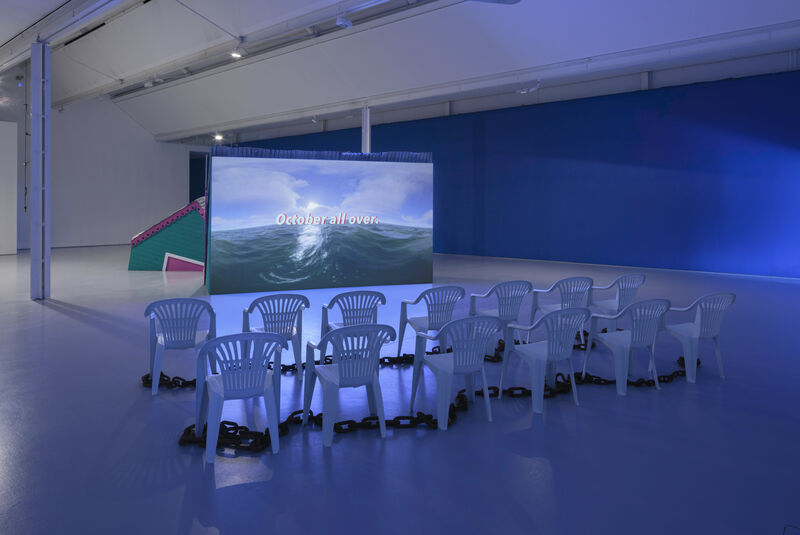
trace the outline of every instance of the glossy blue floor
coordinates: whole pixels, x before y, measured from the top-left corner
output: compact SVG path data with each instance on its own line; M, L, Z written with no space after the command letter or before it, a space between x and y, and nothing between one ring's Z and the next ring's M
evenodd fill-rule
M138 380L147 370L145 305L164 297L205 296L201 275L126 271L127 246L58 250L53 253L52 300L34 303L27 298L28 257L0 257L0 387L0 533L416 533L595 534L751 533L780 535L786 525L800 525L800 363L796 334L800 297L799 281L646 269L640 298L667 297L678 307L709 291L733 291L739 296L723 327L721 341L727 379L720 380L710 347L701 346L702 365L695 385L679 379L660 390L630 388L627 397L617 396L613 386L580 386L580 408L567 395L545 400L545 414L533 415L530 398L493 400L495 422L488 424L482 404L473 404L449 430L390 430L384 441L375 430L335 436L333 448L323 448L320 428L296 428L281 440L280 453L240 454L219 449L215 465L204 465L202 447L177 445L180 432L193 421L194 391L160 391L156 398ZM435 282L461 284L470 292L483 292L498 280L527 279L540 289L565 276L589 275L600 285L631 269L562 263L436 256ZM407 413L412 370L387 368L380 373L387 416ZM218 334L239 332L242 312L253 294L209 297L218 315ZM265 427L263 402L227 402L223 417L261 430ZM380 310L379 321L397 326L401 298L413 298L424 286L381 287L390 302ZM339 290L306 291L313 307L304 316L305 338L318 339L321 305ZM359 419L368 413L364 390L343 390L340 419ZM678 342L662 334L655 350L661 374L677 369ZM301 406L302 384L292 376L283 377L281 417ZM192 354L166 354L164 373L195 377ZM435 380L426 373L416 407L426 412L435 411ZM592 358L591 372L613 378L609 352L600 347ZM513 362L509 384L529 386L528 373ZM498 384L500 365L486 364L490 384ZM641 356L633 373L646 375L646 360ZM318 388L312 409L320 410L321 394ZM408 333L404 350L412 351L412 334ZM455 314L467 314L466 299Z

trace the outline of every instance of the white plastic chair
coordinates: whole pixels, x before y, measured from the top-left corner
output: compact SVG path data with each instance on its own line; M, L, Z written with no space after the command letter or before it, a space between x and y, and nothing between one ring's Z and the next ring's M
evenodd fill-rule
M298 294L276 294L255 299L243 312L243 332L265 332L279 334L292 343L295 362L298 372L302 370L302 311L311 307L308 298ZM251 327L250 315L257 310L260 314L264 327ZM303 377L299 372L296 377Z
M592 314L588 340L586 346L583 373L585 375L593 339L602 343L612 350L614 357L616 384L617 394L625 396L627 391L627 380L632 363L635 349L646 348L649 353L649 367L657 388L660 389L654 355L654 343L660 327L663 323L663 318L670 306L669 300L663 299L652 299L631 304L615 315ZM630 317L631 329L604 333L597 333L596 323L598 319L616 320L626 315Z
M477 299L485 299L495 295L497 299L497 308L479 312L484 316L498 317L502 321L501 335L505 327L510 323L518 320L523 298L534 290L531 282L520 280L497 283L484 294L471 294L469 316L478 316L477 305ZM486 354L491 354L494 350L494 340L489 340L486 350ZM506 343L513 343L513 340L505 340Z
M422 370L423 363L429 367L436 377L437 389L437 417L439 430L446 430L451 398L452 382L454 375L464 375L467 395L470 400L475 401L475 393L473 383L473 376L480 373L483 383L484 398L488 420L492 422L492 414L484 365L485 347L502 327L502 320L496 317L484 316L474 316L452 321L444 325L435 336L420 332L417 333L412 382L410 409L413 415L415 398ZM426 342L439 340L441 347L452 347L452 353L425 355Z
M556 282L547 290L534 289L532 302L530 319L531 323L535 322L535 318L538 310L545 314L558 310L570 308L580 308L587 307L589 302L591 290L593 285L593 280L588 277L569 277ZM547 295L557 290L559 291L560 303L554 304L539 304L539 295ZM581 342L584 343L584 337L582 329L579 332ZM528 331L527 340L530 341L530 335L532 331Z
M618 277L606 286L592 286L589 296L589 307L592 312L605 315L614 315L622 311L625 307L634 302L638 290L644 283L646 278L644 274L626 274ZM609 299L599 300L595 299L595 291L601 291L614 289L616 287L616 295L614 299ZM612 330L616 328L616 324L611 326Z
M680 312L686 312L696 309L695 322L666 325L664 328L666 332L680 340L683 346L686 375L687 382L695 383L699 340L704 339L709 339L713 341L720 377L724 379L724 374L718 336L726 310L735 302L736 296L732 293L716 293L702 296L686 308L670 308L669 311Z
M549 312L530 326L510 324L506 327L505 338L512 341L516 330L533 331L543 325L546 331L546 340L520 345L506 344L503 361L499 389L501 398L506 372L511 356L519 356L528 366L531 374L532 392L532 405L535 413L543 413L545 377L552 388L554 386L556 362L567 360L569 368L569 375L575 404L579 405L571 358L573 351L575 332L581 329L591 313L588 308L567 308Z
M466 294L464 288L457 286L441 286L425 290L414 300L401 300L401 308L397 356L401 356L406 325L410 325L415 333L424 332L429 334L433 331L438 331L443 325L452 320L453 311L455 306ZM408 318L408 306L417 304L423 299L427 307L427 316Z
M196 409L195 436L201 436L203 426L207 421L206 462L214 463L223 406L226 400L241 399L264 396L272 453L279 453L278 422L279 406L273 391L275 383L280 381L280 373L270 368L270 364L280 363L281 349L288 349L288 344L283 336L271 333L242 333L217 338L208 342L201 348L197 363ZM219 374L209 371L219 369Z
M381 438L385 437L386 431L382 396L378 374L378 368L381 346L396 339L396 332L390 325L362 324L330 330L316 345L310 342L307 345L304 391L303 423L307 421L316 380L319 378L323 391L323 446L331 446L333 439L333 428L338 412L338 390L342 388L366 386L370 415L378 415ZM328 344L332 346L332 364L318 366L314 365L314 352L318 350L323 357Z
M364 324L377 324L377 306L386 304L386 297L382 293L375 291L352 291L336 295L328 304L322 306L322 317L321 338L331 330L343 327ZM328 314L337 304L341 310L342 322L329 322Z
M157 395L162 366L163 354L167 350L199 349L202 344L215 337L216 321L215 312L209 303L203 300L191 298L177 298L156 301L147 305L144 315L150 319L149 330L149 341L150 375L152 380L151 395ZM198 323L204 312L209 315L209 330L198 330Z

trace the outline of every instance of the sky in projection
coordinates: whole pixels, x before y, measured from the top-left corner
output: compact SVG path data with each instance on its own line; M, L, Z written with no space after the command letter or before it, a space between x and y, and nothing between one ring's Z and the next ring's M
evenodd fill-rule
M433 168L431 163L410 163L249 158L213 157L212 162L211 212L211 231L274 225L279 214L295 215L334 216L344 211L350 216L377 216L379 222L418 227L432 227L432 198Z

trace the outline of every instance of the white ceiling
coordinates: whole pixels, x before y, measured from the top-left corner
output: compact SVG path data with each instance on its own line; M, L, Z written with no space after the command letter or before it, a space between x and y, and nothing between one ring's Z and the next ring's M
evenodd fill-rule
M0 44L4 43L20 32L46 15L61 5L65 3L65 0L0 0Z
M527 85L540 78L544 86L621 74L738 58L800 48L800 2L796 0L671 0L667 2L627 0L524 0L511 5L456 0L156 0L72 0L69 11L103 6L105 14L83 20L52 40L52 99L56 106L99 94L117 95L114 102L158 139L171 140L219 130L233 130L352 110L365 105L390 107L412 102L435 102L496 89ZM0 0L0 30L14 34L60 3L42 0ZM15 41L14 50L0 46L0 69L18 60L23 46ZM340 13L353 17L365 12L363 22L342 30L331 23ZM238 35L252 54L236 63L229 57ZM57 22L34 29L46 35L49 29L64 27L63 15ZM67 41L102 22L106 24L73 42ZM142 89L147 80L155 80L155 87ZM381 8L389 11L372 17Z

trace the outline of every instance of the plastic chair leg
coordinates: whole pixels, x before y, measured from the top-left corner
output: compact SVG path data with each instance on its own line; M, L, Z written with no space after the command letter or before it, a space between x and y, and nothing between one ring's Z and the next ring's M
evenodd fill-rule
M630 349L626 351L615 348L614 353L615 376L616 382L616 388L618 395L625 396L627 392L627 380L629 369L630 360L632 353Z
M482 367L480 372L482 379L483 393L487 414L488 421L492 423L493 419L491 405L488 388L488 384L485 373L485 369Z
M474 377L472 373L464 374L465 392L469 401L474 402L476 398L475 393Z
M398 357L402 355L402 347L404 339L405 330L406 328L407 322L401 321L399 326L398 335L398 344L397 355Z
M713 340L714 348L720 376L720 378L725 379L720 348L719 345L718 338L714 336Z
M214 463L218 438L223 405L225 401L219 396L211 393L209 403L209 410L207 426L206 455L206 461L209 463Z
M654 345L647 348L650 354L650 369L657 389L660 390L661 388L659 383L654 354Z
M386 433L386 428L382 395L382 393L378 376L376 376L370 389L368 384L368 389L371 390L371 397L375 406L378 418L381 437L385 439Z
M274 396L269 387L264 393L265 408L267 414L269 435L273 454L277 454L279 451L279 441L278 422L279 418Z
M573 395L574 402L576 406L580 406L578 399L577 390L577 386L575 380L575 373L573 368L571 359L567 359L569 367L570 373L570 382Z
M442 371L435 373L437 385L437 410L438 428L446 431L448 423L449 409L452 386L453 375Z
M202 429L208 418L208 392L206 383L203 383L203 386L196 391L196 407L195 430L195 436L199 438L202 434Z
M338 388L334 385L327 384L322 381L323 395L323 445L329 448L332 444L333 438L333 426L338 415Z
M307 423L310 406L316 381L316 373L309 368L306 368L305 378L303 388L304 400L303 411L303 425Z
M548 361L545 370L546 375L545 376L545 380L546 384L553 388L555 387L556 367L556 363L552 361Z
M586 348L584 351L584 360L582 372L582 377L586 378L585 377L587 368L588 361L591 351L591 346L593 342L594 333L592 328L590 331L587 339Z
M504 382L508 366L510 359L510 357L513 353L513 351L509 351L502 361L501 374L499 386L499 390L498 399L502 399L503 389Z
M300 339L300 336L296 334L292 338L292 347L294 355L295 364L298 371L295 377L301 380L303 376L300 372L302 369L302 343ZM278 365L278 370L280 367Z
M426 343L425 339L417 337L416 344L415 354L413 362L412 385L412 388L410 404L410 411L413 415L414 408L414 404L419 381L421 379Z
M697 351L698 343L697 339L691 338L686 338L682 340L684 352L684 362L687 382L692 383L696 383L696 371Z
M374 388L373 384L367 384L366 387L367 393L367 397L369 412L369 416L375 416L377 413L376 403L375 401Z
M165 349L163 345L159 344L156 347L151 374L152 385L151 388L151 392L153 396L157 395L158 391L160 375L161 373L163 356Z
M531 374L532 388L532 404L534 413L542 414L543 410L544 391L546 370L548 363L544 360L534 359L529 362Z

